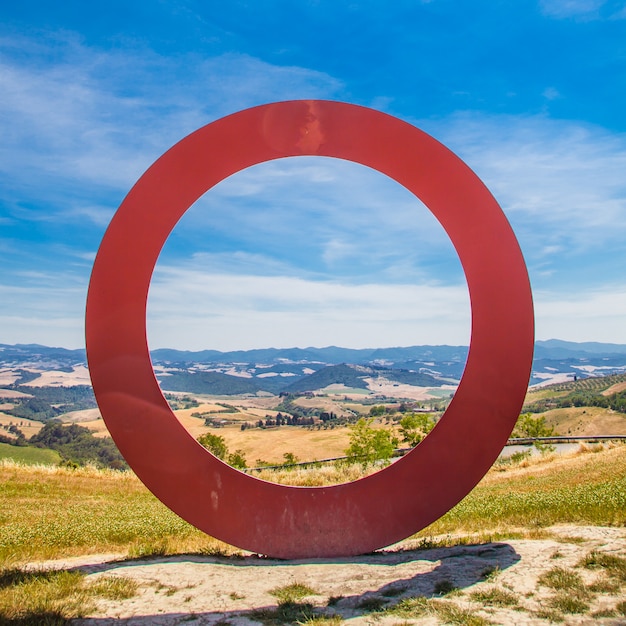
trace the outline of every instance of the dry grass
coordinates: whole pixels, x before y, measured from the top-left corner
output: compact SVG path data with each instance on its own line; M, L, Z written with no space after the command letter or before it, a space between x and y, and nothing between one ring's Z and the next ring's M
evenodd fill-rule
M579 565L587 569L604 571L611 577L616 579L620 583L626 583L626 557L622 557L614 554L609 554L593 551L587 555L580 561Z
M329 485L350 482L361 478L368 473L374 472L377 468L371 467L365 472L359 464L336 463L309 469L300 467L272 470L263 470L253 473L254 476L271 482L295 486L312 487Z
M342 456L349 443L349 428L339 427L331 429L310 429L299 426L284 426L264 429L254 428L241 430L240 423L247 422L254 423L268 414L275 415L277 411L263 408L239 406L240 402L236 402L240 413L219 413L224 407L214 403L207 402L190 409L175 410L175 414L180 422L194 438L208 432L221 436L225 439L229 450L242 450L250 466L258 459L271 463L279 464L283 462L285 453L294 453L300 460L309 461ZM65 422L76 422L92 431L97 437L109 436L105 423L99 416L97 409L90 409L86 411L79 411L60 417ZM204 417L193 417L193 413L209 413L208 417L234 420L238 423L219 428L206 427ZM39 430L44 424L40 424L33 433ZM333 411L337 412L337 405L329 401L335 407ZM16 418L10 418L14 423Z
M614 435L626 435L626 414L617 412L601 407L570 407L554 409L539 414L546 419L547 426L553 426L560 435L592 436L609 434Z
M135 595L138 587L135 581L122 577L101 577L91 583L86 583L85 573L62 570L26 570L14 568L0 570L0 624L19 624L23 626L59 625L68 623L70 619L84 616L95 608L95 599L100 598L115 600L129 599Z
M16 425L23 432L25 437L29 438L38 433L42 429L44 424L41 422L18 417L0 412L0 434L8 437L12 437L11 433L7 432L7 428L12 424Z
M566 395L571 392L567 390L557 391L553 389L544 387L543 388L533 389L528 390L524 401L524 405L532 403L541 400L555 398L553 399L557 399Z
M269 594L277 598L279 604L294 603L299 601L308 596L317 595L316 591L304 583L295 582L286 586L270 590Z
M23 383L23 386L28 387L59 386L67 386L90 385L91 381L87 367L84 365L78 365L73 368L72 372L66 372L55 370L50 370L38 371L39 377L29 382Z
M524 467L512 467L502 471L491 470L471 494L444 516L416 536L421 537L450 534L476 535L486 539L511 535L514 530L521 536L540 533L542 528L555 524L574 523L597 525L623 525L626 518L626 445L614 445L595 453L586 452L567 455L548 455L527 460Z
M100 438L109 437L111 436L97 408L93 408L91 409L87 409L69 412L59 416L59 420L67 424L71 423L75 423L82 427L89 429L95 436Z
M74 470L49 466L27 467L4 461L0 465L0 493L5 504L0 512L0 565L7 566L18 562L37 561L72 555L110 552L140 556L192 552L208 554L219 553L232 553L234 549L206 535L183 521L150 494L133 473L81 468Z
M438 619L439 623L469 626L484 626L492 623L487 619L478 614L474 609L462 607L455 603L448 600L431 599L423 597L416 597L403 600L394 606L386 610L384 614L407 619L417 619L430 616Z
M297 426L283 426L276 428L260 429L256 428L243 431L237 426L216 429L211 429L211 432L223 436L230 450L242 449L251 466L257 458L268 462L280 464L284 461L283 454L291 452L303 461L306 461L343 456L349 444L349 438L350 430L346 427L339 427L332 429L310 430Z
M607 396L626 390L626 381L616 383L602 392L601 391L602 395Z
M0 513L0 565L90 553L109 552L139 556L181 553L228 554L236 550L195 529L175 515L150 494L132 473L81 468L74 470L51 467L30 467L4 462L0 464L0 491L4 505ZM559 523L577 523L591 525L620 525L624 523L626 507L626 445L620 445L595 453L581 453L566 457L552 456L530 460L528 466L490 472L472 493L441 519L417 535L427 548L433 543L428 537L450 535L450 541L458 543L458 537L495 540L505 537L545 535L543 527ZM358 478L361 474L358 467L334 467L314 470L283 471L266 476L294 484L329 484Z

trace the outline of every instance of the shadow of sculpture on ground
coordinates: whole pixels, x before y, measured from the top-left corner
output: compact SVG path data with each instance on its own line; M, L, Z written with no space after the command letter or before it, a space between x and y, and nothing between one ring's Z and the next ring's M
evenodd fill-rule
M382 612L409 598L432 598L442 596L454 589L462 590L483 581L493 573L505 570L519 561L520 557L511 545L503 542L424 549L383 551L357 557L282 561L255 556L235 557L219 557L187 555L86 564L70 569L84 571L90 579L105 575L125 576L136 580L140 586L139 597L113 603L101 603L95 616L72 621L79 626L104 626L110 624L133 626L183 624L288 624L307 621L313 617L333 617L348 619ZM297 601L279 604L271 590L301 581L316 592Z

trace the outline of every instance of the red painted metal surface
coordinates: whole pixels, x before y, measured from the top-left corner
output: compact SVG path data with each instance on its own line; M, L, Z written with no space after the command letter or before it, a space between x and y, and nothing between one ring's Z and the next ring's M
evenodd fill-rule
M467 495L494 462L511 432L523 402L531 368L534 332L532 297L524 260L511 228L494 198L476 175L452 152L421 130L386 114L349 104L325 101L290 101L256 107L225 117L192 133L159 158L136 183L117 211L104 237L94 264L87 302L86 333L89 366L96 397L108 429L129 464L146 486L173 511L210 535L245 549L282 558L324 557L360 554L399 541L432 523ZM152 272L165 239L191 204L222 179L250 166L276 158L315 155L345 159L368 166L392 178L418 196L442 224L458 252L468 282L472 311L471 343L467 363L460 385L447 411L432 432L415 450L380 472L352 483L318 488L289 487L262 481L229 467L198 444L172 413L160 390L151 365L146 334L146 304Z

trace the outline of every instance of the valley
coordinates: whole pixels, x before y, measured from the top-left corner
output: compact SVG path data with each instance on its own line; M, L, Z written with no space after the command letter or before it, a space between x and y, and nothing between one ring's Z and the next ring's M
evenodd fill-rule
M249 466L284 463L286 458L309 461L343 456L349 442L352 424L361 418L373 419L373 427L398 431L399 420L409 412L427 413L438 419L453 396L467 356L467 348L444 346L424 346L365 351L336 348L251 351L232 353L183 353L171 350L153 352L154 371L176 417L195 439L209 432L223 438L229 450L242 452ZM537 342L531 382L523 410L544 418L546 425L562 436L626 435L626 413L621 399L626 388L626 347L600 344L591 347L561 342ZM95 402L83 352L38 346L0 346L0 442L26 445L51 419L86 429L95 439L108 439L108 432ZM336 362L350 356L356 363Z

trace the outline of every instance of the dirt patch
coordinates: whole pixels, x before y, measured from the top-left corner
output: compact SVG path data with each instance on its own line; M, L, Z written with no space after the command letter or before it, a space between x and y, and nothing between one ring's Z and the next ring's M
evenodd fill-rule
M626 528L559 526L546 531L548 538L517 540L417 550L416 540L402 542L390 550L352 558L280 561L247 554L237 557L174 556L147 560L115 561L113 557L83 557L32 565L82 570L93 580L103 576L124 576L139 582L139 592L134 598L113 601L101 600L94 615L74 622L84 626L116 624L139 625L202 624L228 623L234 626L261 622L276 616L277 599L273 591L297 583L305 584L312 593L298 601L309 605L308 610L319 615L339 617L351 625L404 623L406 618L384 611L404 600L420 597L432 598L428 614L409 616L411 624L445 624L436 607L453 607L496 624L551 624L543 612L549 607L556 592L541 582L541 576L555 567L574 572L588 585L599 579L602 572L584 568L579 561L593 550L616 556L626 556ZM566 624L624 623L606 616L622 598L617 591L596 592L588 600L588 609L582 613L564 615ZM515 604L505 605L478 599L477 592L486 597L495 590ZM604 610L605 617L593 615Z

